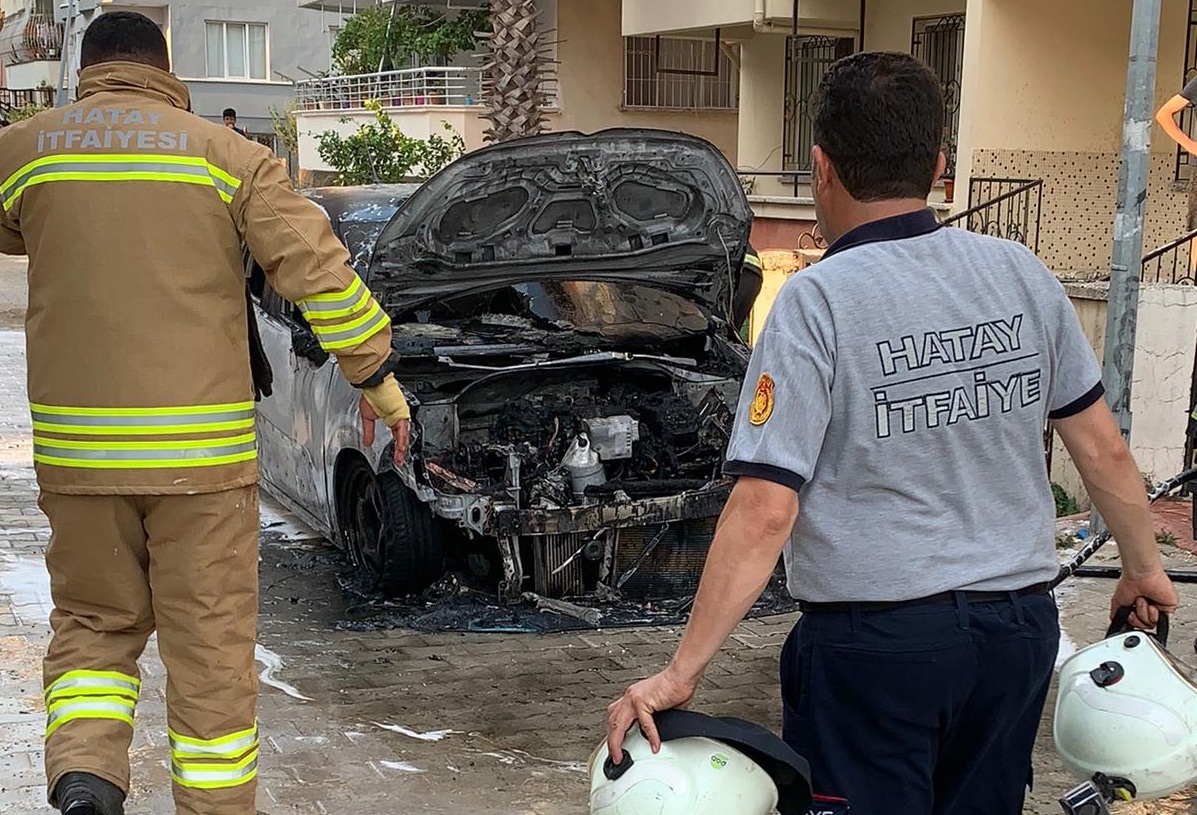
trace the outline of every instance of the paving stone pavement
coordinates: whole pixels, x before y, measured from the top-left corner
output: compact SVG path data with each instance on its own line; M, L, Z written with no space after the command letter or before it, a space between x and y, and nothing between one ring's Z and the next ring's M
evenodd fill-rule
M678 629L647 629L539 636L431 634L398 630L361 632L339 629L335 623L353 616L336 578L336 560L324 545L299 531L279 534L273 524L284 516L268 508L262 553L262 615L260 628L261 716L264 735L259 808L272 815L409 813L515 815L584 815L587 785L584 763L603 735L604 706L630 682L662 665L679 639ZM40 661L48 640L49 597L41 559L48 537L47 523L36 507L24 389L24 353L20 335L0 331L0 814L48 814L42 787ZM715 664L694 706L715 715L737 715L780 729L777 666L779 649L795 618L788 616L744 622ZM134 785L129 806L130 815L171 813L163 694L164 674L152 642L142 663L145 684L132 753ZM1066 584L1059 596L1070 642L1088 642L1104 633L1109 582L1086 580ZM1058 813L1055 797L1072 785L1052 753L1047 721L1036 755L1037 786L1024 812L1028 815ZM1119 815L1197 812L1191 800L1183 798L1146 807L1121 806ZM1197 630L1182 614L1173 636L1188 649ZM1178 552L1169 558L1174 565L1197 566L1197 559ZM1183 595L1190 606L1197 594L1187 587Z

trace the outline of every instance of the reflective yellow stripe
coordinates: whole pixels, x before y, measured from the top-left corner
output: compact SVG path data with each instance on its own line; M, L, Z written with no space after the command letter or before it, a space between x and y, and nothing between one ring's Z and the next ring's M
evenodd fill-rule
M258 749L254 748L248 755L238 762L229 764L213 764L172 761L172 779L181 786L196 789L218 789L239 786L249 782L257 776Z
M252 460L257 457L255 435L251 433L227 439L207 439L172 441L144 441L140 442L63 440L34 435L34 461L57 466L91 469L166 469L178 467L197 467L214 466Z
M354 282L346 289L340 292L320 294L299 300L298 304L304 315L310 319L329 319L350 316L365 307L371 301L371 293L364 286L360 278L355 277Z
M120 721L132 727L134 722L135 703L131 700L117 696L101 696L76 699L64 699L48 705L47 723L45 736L47 739L57 730L71 721L84 719Z
M750 252L745 256L744 260L746 264L759 268L763 268L762 262L758 255Z
M381 310L380 306L373 301L368 309L353 320L334 323L313 323L311 327L314 333L319 337L327 337L332 338L359 328L372 320Z
M213 188L225 203L231 203L242 182L201 157L143 154L63 154L40 158L25 165L0 185L0 203L5 211L10 211L27 189L42 184L60 181L104 182L145 181L199 185Z
M390 324L389 318L377 303L372 301L371 308L364 314L351 322L332 325L322 325L312 324L312 328L323 348L327 351L353 347L361 344Z
M173 758L177 760L193 757L235 760L243 757L248 751L257 747L259 743L259 730L256 723L253 727L219 738L207 740L184 736L168 728L168 732Z
M120 696L136 701L139 697L140 682L138 678L118 672L79 670L68 672L52 683L43 691L47 704L65 698L84 696Z
M239 403L230 405L202 406L182 408L144 408L130 409L70 408L32 404L33 429L37 431L64 434L120 436L194 434L253 429L254 423L253 403Z
M257 456L254 430L254 402L191 406L98 408L94 407L59 406L34 403L31 407L34 430L34 461L41 464L88 469L160 469L216 466L253 460ZM217 437L179 440L148 440L138 437L201 434ZM83 440L57 438L48 434L99 437Z
M129 417L170 416L179 421L188 421L182 417L192 414L199 416L201 421L210 419L211 414L241 411L254 411L254 401L235 403L195 406L98 408L94 407L73 407L53 406L35 403L30 406L37 412L72 417Z

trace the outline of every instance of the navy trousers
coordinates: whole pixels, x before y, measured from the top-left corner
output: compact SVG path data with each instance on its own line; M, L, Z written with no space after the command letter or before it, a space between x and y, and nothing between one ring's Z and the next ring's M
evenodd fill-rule
M789 637L782 651L783 739L811 763L817 815L1020 815L1032 775L1031 756L1057 654L1060 636L1056 604L1050 595L1014 596L999 602L970 603L958 594L955 603L911 605L879 611L854 603L845 610L807 610Z

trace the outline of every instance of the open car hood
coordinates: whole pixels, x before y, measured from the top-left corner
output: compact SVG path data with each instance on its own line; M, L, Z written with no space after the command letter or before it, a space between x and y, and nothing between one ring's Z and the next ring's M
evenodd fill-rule
M728 267L739 263L747 245L752 215L734 169L714 145L699 138L669 131L613 128L590 135L574 132L546 134L494 145L466 155L430 179L402 206L378 238L370 266L370 286L392 314L407 313L442 297L518 283L558 280L632 281L672 290L722 314L732 285Z

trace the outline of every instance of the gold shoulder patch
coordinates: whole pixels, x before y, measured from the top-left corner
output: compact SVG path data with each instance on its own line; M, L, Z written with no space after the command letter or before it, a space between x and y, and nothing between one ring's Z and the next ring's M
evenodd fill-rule
M767 374L761 374L758 380L753 400L750 407L749 421L753 426L762 426L767 422L773 413L775 384L771 376Z

